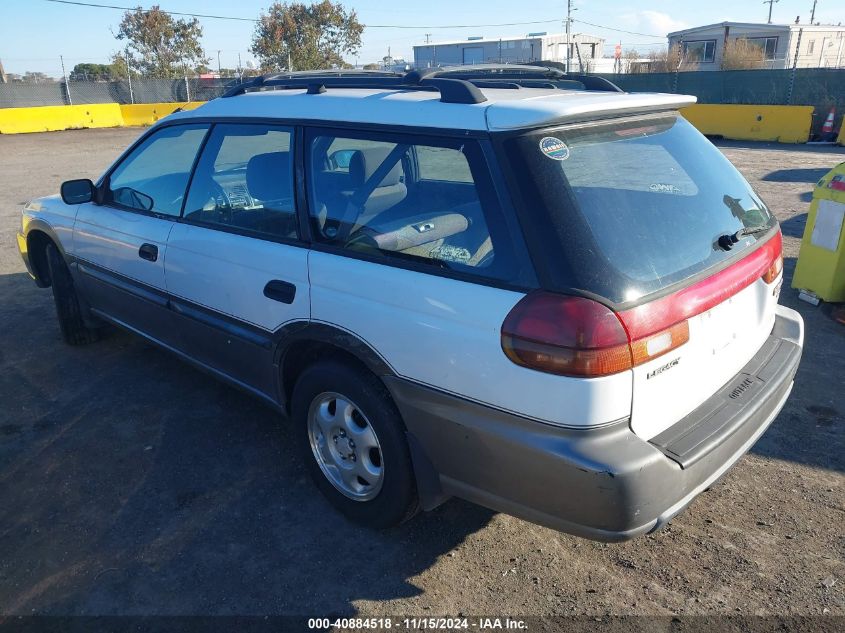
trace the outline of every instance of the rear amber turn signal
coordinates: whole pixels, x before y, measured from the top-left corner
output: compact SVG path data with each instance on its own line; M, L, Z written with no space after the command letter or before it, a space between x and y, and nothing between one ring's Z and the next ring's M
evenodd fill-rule
M772 284L779 276L783 269L783 261L782 250L772 262L771 265L763 275L762 277L765 283Z

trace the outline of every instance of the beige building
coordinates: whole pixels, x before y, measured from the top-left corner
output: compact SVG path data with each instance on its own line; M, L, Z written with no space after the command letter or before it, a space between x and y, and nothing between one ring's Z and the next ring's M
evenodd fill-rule
M833 25L785 24L766 24L731 22L723 22L675 32L668 34L669 48L680 47L684 61L697 64L697 70L720 70L725 42L743 38L763 51L765 61L762 67L774 69L791 68L797 51L797 66L804 68L845 68L845 26Z

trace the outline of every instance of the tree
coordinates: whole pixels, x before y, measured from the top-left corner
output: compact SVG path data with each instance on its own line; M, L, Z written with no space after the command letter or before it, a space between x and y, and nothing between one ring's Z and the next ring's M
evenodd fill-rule
M628 49L623 52L621 61L623 72L628 73L636 73L640 72L637 62L641 57L640 53L635 49Z
M694 71L698 69L698 64L693 61L689 61L683 57L680 46L676 45L669 49L649 52L648 73L668 73Z
M347 11L342 4L325 0L308 5L298 2L274 2L265 13L261 14L254 33L251 50L259 60L263 70L307 70L350 66L343 59L343 55L354 56L361 46L361 37L364 27L358 20L355 10Z
M202 35L202 28L197 19L176 19L160 9L158 5L154 5L150 10L139 8L124 13L116 38L127 41L127 52L130 65L146 76L165 78L172 78L182 75L184 69L208 62L200 42Z
M122 53L114 53L111 58L111 62L109 66L109 70L112 80L126 80L129 75L130 68L127 64L126 56ZM135 77L139 76L138 68L131 68L132 76Z
M724 70L734 70L757 69L763 67L765 60L765 56L763 48L755 44L744 38L737 39L726 42L723 52L721 67Z
M69 80L74 81L109 81L114 79L112 72L112 66L108 64L86 63L75 64L69 75Z
M23 76L22 81L29 83L36 83L55 82L55 79L49 76L42 72L38 71L26 71Z

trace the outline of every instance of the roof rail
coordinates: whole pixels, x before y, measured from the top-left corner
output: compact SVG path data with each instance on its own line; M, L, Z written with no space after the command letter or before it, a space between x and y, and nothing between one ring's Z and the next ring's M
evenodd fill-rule
M328 89L346 88L438 91L443 103L479 104L487 100L479 87L508 89L535 88L623 92L619 87L604 78L593 75L567 73L550 65L532 64L489 64L485 65L425 68L403 73L387 71L333 70L289 72L263 75L233 86L223 94L223 98L240 95L252 90L277 89L305 89L310 94L322 94Z
M237 96L251 90L278 85L273 82L284 79L299 80L329 77L339 78L364 77L362 78L403 77L403 74L390 71L370 71L338 69L336 70L302 71L289 72L261 75L234 85L221 96L226 97Z
M510 82L517 81L524 87L540 87L527 84L529 80L545 79L553 81L556 87L562 89L574 89L573 85L560 85L559 82L579 82L585 90L612 92L624 92L617 85L600 76L580 73L568 73L553 66L554 62L537 62L529 64L490 64L467 66L454 66L435 69L427 69L434 71L433 75L439 77L452 77L469 81L480 80L498 80Z
M223 94L224 98L233 97L249 91L273 88L286 89L305 89L310 94L320 94L329 89L346 88L436 91L440 93L442 102L447 103L478 104L487 100L481 91L472 83L455 78L437 78L434 73L421 73L413 71L406 74L390 72L364 71L344 71L308 71L296 73L282 73L261 76L233 87Z

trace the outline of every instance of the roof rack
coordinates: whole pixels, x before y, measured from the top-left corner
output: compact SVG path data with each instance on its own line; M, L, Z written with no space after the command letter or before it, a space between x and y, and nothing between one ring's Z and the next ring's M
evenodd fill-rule
M342 88L414 90L439 92L443 103L478 104L487 100L479 87L508 89L535 88L623 92L620 88L611 82L598 76L566 73L550 66L530 65L492 65L440 67L415 70L405 73L385 71L332 70L279 73L260 76L234 86L223 94L223 98L233 97L254 90L279 89L304 89L309 94L322 94L328 89Z
M542 78L558 89L578 89L574 87L575 82L582 84L582 90L610 92L624 92L616 84L600 76L580 73L568 73L557 67L555 62L536 62L528 64L489 64L469 66L453 66L436 69L437 76L458 78L475 82L475 80L498 80L510 82L516 82L523 87L550 87L546 86L531 85Z
M442 102L449 103L476 104L488 100L478 88L471 83L460 79L438 78L432 73L421 74L414 71L406 74L387 71L310 71L295 73L282 73L257 77L250 81L235 86L222 95L225 98L236 96L251 90L259 90L271 88L292 89L306 89L310 95L325 92L325 88L350 88L436 91L440 93Z

